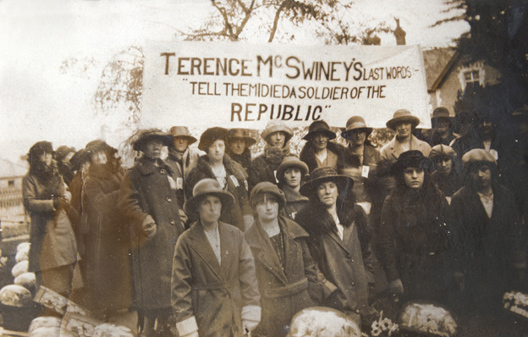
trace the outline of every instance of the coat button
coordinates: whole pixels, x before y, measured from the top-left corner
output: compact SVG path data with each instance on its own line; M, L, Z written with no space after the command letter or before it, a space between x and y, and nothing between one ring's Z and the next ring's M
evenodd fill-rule
M171 220L170 223L171 225L175 225L177 223L173 220Z
M164 169L160 169L159 173L160 171L160 174L166 174L166 170Z
M170 197L166 197L166 201L170 203L171 201L172 203L172 199Z

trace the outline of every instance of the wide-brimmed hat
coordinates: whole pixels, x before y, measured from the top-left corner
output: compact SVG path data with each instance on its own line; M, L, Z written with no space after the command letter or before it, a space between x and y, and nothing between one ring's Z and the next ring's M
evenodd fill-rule
M294 167L298 168L301 172L301 176L304 177L309 171L307 164L300 160L298 157L294 156L288 156L284 158L282 162L278 167L276 172L276 176L280 183L283 180L285 172L290 168Z
M207 152L208 148L217 140L224 140L224 142L228 142L227 141L228 130L224 128L218 127L212 127L214 128L209 128L202 133L198 147L201 150Z
M293 130L285 124L280 120L270 120L267 124L265 129L264 130L261 135L261 136L267 143L267 137L273 133L278 132L283 132L286 134L286 138L285 143L286 143L290 140L293 135Z
M394 175L398 175L402 173L404 169L409 167L422 168L425 170L429 167L429 159L423 155L422 151L414 150L409 150L401 153L397 160L391 167L391 171Z
M360 116L351 116L353 117L349 118L346 124L346 128L342 129L341 137L348 139L355 130L365 130L367 139L371 132L372 132L373 128L367 127L365 120Z
M311 174L311 179L300 188L300 193L306 196L311 196L316 190L317 186L324 182L333 181L337 185L339 189L347 188L351 190L354 184L353 178L343 175L339 175L335 169L330 167L321 167L314 170Z
M221 201L222 205L222 212L227 209L230 209L234 202L234 198L232 194L222 189L219 183L216 179L206 178L201 180L194 186L193 191L193 196L186 202L184 206L185 212L190 215L196 216L198 214L197 210L197 206L204 196L211 195L218 197Z
M321 120L322 121L315 121L310 124L308 132L303 138L305 140L309 141L313 139L317 134L324 134L329 139L334 139L336 138L336 134L332 131L331 131L329 126L326 122Z
M286 202L286 198L283 191L275 184L270 182L261 182L256 185L252 188L250 195L250 203L253 209L259 201L261 195L267 193L272 194L276 198L279 205L279 209L281 209L285 206Z
M254 138L250 137L249 132L247 129L237 128L233 128L228 131L228 141L234 139L243 139L246 143L246 147L249 147L248 148L256 143L256 141Z
M414 129L420 122L420 119L417 117L412 115L410 111L406 109L399 109L393 114L393 118L386 122L386 126L391 129L395 130L397 124L402 123L410 123Z
M187 127L185 126L174 126L170 128L170 133L174 138L178 137L182 137L188 139L188 145L190 145L196 142L197 140L196 138L191 135Z
M433 160L441 158L452 158L456 157L456 153L454 149L451 147L444 144L438 144L431 148L431 150L429 156L429 160Z
M105 141L101 140L95 140L86 144L85 148L86 152L86 153L89 157L95 153L102 151L115 153L118 151L117 150L106 143Z
M165 146L171 146L173 137L169 134L158 129L147 129L142 131L141 131L137 139L133 143L133 149L137 151L142 151L144 147L147 142L153 139L158 139L162 141Z
M53 154L53 147L51 142L45 141L40 141L31 146L31 147L28 152L28 160L38 157L45 153Z
M86 162L90 161L90 156L86 150L85 149L81 149L75 153L70 160L72 170L79 170L82 166Z
M472 164L480 162L485 163L493 164L494 166L498 165L496 160L491 153L485 150L480 148L476 148L468 151L462 157L462 162L465 167L467 167Z
M61 161L70 153L75 153L75 149L73 147L69 147L64 145L57 148L54 153L54 156L57 161Z
M450 124L452 121L452 117L451 117L448 109L444 107L437 107L433 112L431 119L433 126L440 120L447 120Z

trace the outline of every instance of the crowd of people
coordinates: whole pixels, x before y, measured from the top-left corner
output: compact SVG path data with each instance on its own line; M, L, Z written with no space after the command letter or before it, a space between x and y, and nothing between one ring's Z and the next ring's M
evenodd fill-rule
M325 121L313 121L303 139L307 141L298 158L290 153L291 128L281 121L271 120L259 136L266 142L263 152L253 159L249 148L257 142L247 130L210 127L196 139L185 126L173 126L168 133L157 129L142 130L132 145L137 155L133 168L124 169L117 150L101 140L94 140L78 151L61 145L55 152L50 142L36 142L27 153L30 169L23 181L24 205L31 219L29 270L36 273L37 282L86 307L98 320L126 326L140 336L247 336L286 336L291 318L302 309L313 306L324 306L339 310L366 327L380 316L373 299L382 296L403 301L428 301L481 315L500 309L503 292L526 283L526 214L528 210L528 108L524 106L514 111L516 130L502 137L486 109L459 112L454 122L446 108L435 109L432 119L433 130L427 138L415 131L421 120L404 109L397 110L386 124L396 135L379 150L369 139L373 131L361 116L352 116L340 132L347 145L333 141L338 136ZM162 160L163 147L168 147L168 156ZM202 154L189 145L197 142Z

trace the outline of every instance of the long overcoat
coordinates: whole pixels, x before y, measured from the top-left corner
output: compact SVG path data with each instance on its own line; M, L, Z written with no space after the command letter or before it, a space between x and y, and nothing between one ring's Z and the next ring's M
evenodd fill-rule
M22 187L23 201L26 210L29 214L31 219L30 232L30 241L31 247L29 253L29 262L28 271L33 272L51 269L72 264L77 261L77 248L75 235L69 218L65 210L61 210L57 211L54 209L53 198L63 196L65 190L63 180L58 174L52 177L49 181L43 182L32 174L28 174L23 179Z
M521 230L513 194L503 186L493 183L493 203L492 218L488 217L478 194L470 188L464 187L454 194L451 204L455 225L455 238L454 247L455 251L454 264L457 271L465 273L465 284L466 292L472 293L478 297L500 296L511 279L515 263L523 264L520 248Z
M386 199L383 206L379 235L379 257L385 268L386 275L389 282L399 278L403 283L406 299L427 299L439 301L445 293L447 285L447 279L450 274L447 269L448 246L449 234L452 229L448 204L445 198L432 182L428 180L426 189L424 186L420 192L400 187L392 192Z
M87 305L92 309L99 312L128 309L132 303L132 285L130 261L128 253L130 248L130 234L118 208L118 199L121 183L125 173L121 168L115 172L110 171L106 166L92 164L83 187L83 201L88 231L85 237L86 250L83 258L84 266L85 286L89 292L91 301Z
M323 297L324 279L317 276L319 271L309 252L307 245L308 233L293 221L283 216L279 216L279 224L284 242L284 252L285 260L282 266L267 233L263 230L258 220L245 232L246 239L254 255L262 307L262 319L255 333L264 336L277 337L285 335L285 328L290 322L293 316L302 309L319 304Z
M382 160L386 160L392 163L396 162L400 154L405 151L401 145L397 142L396 136L384 146L382 148L380 152L381 158ZM413 135L411 135L411 142L409 150L416 150L421 152L426 157L428 157L431 150L430 144L419 139Z
M299 156L300 160L301 160L307 164L309 168L309 172L311 172L320 166L319 165L315 156L314 146L311 142L307 142L304 146ZM333 142L327 142L327 151L335 155L337 159L334 169L340 173L345 164L345 148L341 145L337 143Z
M157 167L152 160L142 157L135 166L128 170L121 184L119 201L122 214L129 225L131 240L132 277L134 286L133 299L133 305L139 308L150 309L170 308L170 287L173 252L177 239L184 230L184 226L179 216L179 208L176 193L176 188L170 167L160 160ZM157 231L154 237L146 239L141 227L143 222L148 215L153 218L157 226Z
M373 264L370 237L367 227L367 217L362 208L356 205L338 202L337 207L339 220L344 227L344 240L339 237L336 224L330 213L319 204L310 204L297 215L296 220L310 235L308 243L310 253L327 280L337 286L337 290L326 300L326 305L338 310L360 315L366 318L372 316L373 310L368 303L368 283L373 281Z
M242 232L236 227L220 222L218 228L220 239L221 263L219 263L200 222L197 222L187 231L180 236L175 249L172 270L172 305L175 318L178 323L195 319L200 337L243 337L241 314L244 307L259 307L260 296L255 271L255 263L249 247ZM192 331L180 331L181 336Z
M243 216L253 214L249 203L246 178L246 174L241 165L231 159L228 155L224 155L223 163L226 171L226 187L223 189L229 192L234 196L235 201L230 210L225 210L222 214L220 220L233 225L244 231L245 228ZM195 185L201 180L207 178L217 179L216 178L209 163L209 158L206 154L198 158L196 167L190 172L188 177L187 196L189 199L192 195L192 191Z

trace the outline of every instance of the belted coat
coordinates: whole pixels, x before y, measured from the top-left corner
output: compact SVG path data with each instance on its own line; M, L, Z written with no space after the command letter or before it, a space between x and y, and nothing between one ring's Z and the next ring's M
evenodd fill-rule
M170 167L159 159L157 167L153 161L143 157L126 174L121 184L119 201L122 214L129 225L131 240L132 277L134 286L133 299L133 305L138 308L151 309L170 308L170 288L173 252L177 239L184 230L184 226L179 216L179 209L176 193L176 188ZM142 223L149 214L156 223L157 231L154 237L147 239L142 229Z
M309 252L307 245L308 233L293 221L283 216L279 216L279 224L283 238L285 262L281 263L268 235L262 228L258 220L244 233L255 259L259 289L261 294L262 314L262 319L255 333L264 336L277 337L285 335L285 328L296 313L305 308L319 304L323 298L324 278L319 276L319 271ZM336 289L332 284L328 287Z
M179 238L175 249L172 270L172 286L171 290L172 306L179 333L183 335L194 331L197 325L199 337L240 337L244 335L242 329L242 319L244 315L259 307L260 298L255 271L255 263L249 247L242 232L236 227L220 222L218 228L221 253L221 262L219 263L200 222L197 222Z

